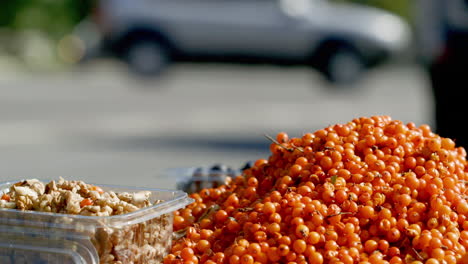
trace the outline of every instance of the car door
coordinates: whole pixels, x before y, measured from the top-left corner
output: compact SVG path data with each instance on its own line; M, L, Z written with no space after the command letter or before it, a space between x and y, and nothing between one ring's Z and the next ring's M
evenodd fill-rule
M301 22L286 15L282 10L279 0L160 0L161 14L164 18L164 25L171 33L181 48L190 53L233 55L243 55L285 57L302 56L307 48L307 36Z
M226 11L222 27L224 28L223 43L226 52L239 53L245 55L268 57L285 57L302 56L304 53L307 37L305 30L300 21L292 17L286 15L281 8L280 0L225 0L230 2L230 8L233 12Z

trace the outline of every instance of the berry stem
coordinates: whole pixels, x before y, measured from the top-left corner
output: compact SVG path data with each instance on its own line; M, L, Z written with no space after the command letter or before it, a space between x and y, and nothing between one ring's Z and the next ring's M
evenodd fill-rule
M293 146L293 148L289 148L283 145L270 136L266 134L264 136L275 144L290 152L292 152L296 149L300 151L301 152L303 152L303 149L299 147Z

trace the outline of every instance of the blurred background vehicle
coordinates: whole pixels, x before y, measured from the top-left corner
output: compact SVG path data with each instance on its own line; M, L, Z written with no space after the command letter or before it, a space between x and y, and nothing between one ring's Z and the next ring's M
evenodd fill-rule
M416 18L416 34L418 42L418 56L429 77L431 89L435 104L434 113L436 130L441 136L453 138L459 144L468 149L468 136L463 122L468 114L468 109L466 105L465 89L467 85L468 53L468 0L462 0L441 1L435 0L421 0L416 2L415 8Z
M176 188L176 178L167 176L163 170L171 168L208 166L218 163L237 169L246 161L268 157L270 141L263 136L285 131L293 138L338 122L346 122L356 117L385 114L406 122L425 123L432 124L432 103L424 72L412 60L413 52L403 61L394 61L367 71L360 82L346 84L342 87L355 87L360 89L331 89L335 85L323 81L323 75L304 64L285 67L272 64L256 64L179 62L172 65L163 78L140 79L130 75L126 64L112 57L100 56L95 48L101 41L102 35L90 18L96 0L9 0L0 2L0 138L1 180L15 180L19 177L54 178L61 176L97 183L160 188ZM411 25L413 20L409 7L413 0L331 0L326 4L341 3L355 3L381 9L397 15ZM355 24L366 29L374 26ZM340 17L335 16L336 23L340 23Z
M402 54L409 46L411 37L409 25L401 18L386 11L371 7L347 3L337 3L324 0L142 0L137 2L129 0L102 0L98 2L93 21L102 37L101 50L123 59L135 73L147 76L154 76L162 73L173 60L204 60L283 63L306 64L314 67L331 82L337 84L349 84L358 80L367 69L391 58Z

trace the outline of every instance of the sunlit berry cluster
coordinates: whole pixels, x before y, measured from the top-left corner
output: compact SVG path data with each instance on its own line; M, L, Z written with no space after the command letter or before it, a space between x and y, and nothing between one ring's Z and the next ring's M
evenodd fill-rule
M468 263L466 251L468 244L468 208L467 197L468 171L465 149L457 146L452 139L439 137L426 125L417 126L413 123L404 124L387 116L375 116L368 118L357 118L345 124L337 124L297 138L289 138L286 133L279 133L270 146L271 154L268 159L257 160L253 167L244 171L244 175L236 177L227 185L202 191L191 195L196 201L186 208L176 212L174 218L174 229L179 237L175 240L170 254L165 258L164 263L227 263L231 264L278 263L392 263L415 263L440 264Z

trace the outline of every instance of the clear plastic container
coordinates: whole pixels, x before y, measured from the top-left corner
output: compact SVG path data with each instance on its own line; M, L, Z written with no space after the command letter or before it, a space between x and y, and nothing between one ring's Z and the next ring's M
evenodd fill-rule
M193 202L185 192L156 189L133 188L105 185L99 185L104 191L125 192L151 191L151 201L154 205L127 214L103 217L50 213L30 211L21 211L13 209L0 209L0 264L14 264L76 263L83 264L112 263L122 263L145 264L160 263L171 247L173 230L173 212ZM8 191L8 188L16 182L10 182L0 183L0 195ZM163 202L155 204L156 200L163 200Z

